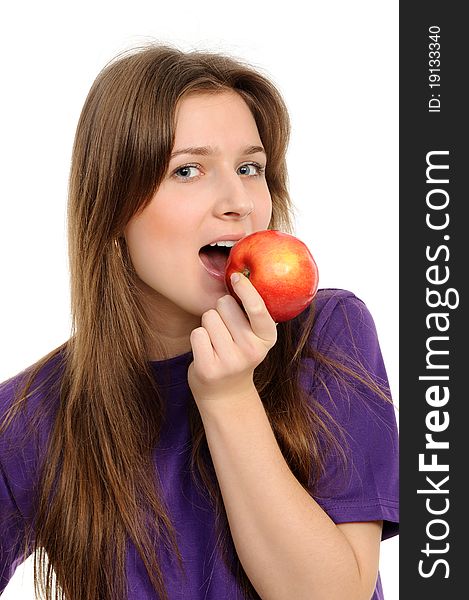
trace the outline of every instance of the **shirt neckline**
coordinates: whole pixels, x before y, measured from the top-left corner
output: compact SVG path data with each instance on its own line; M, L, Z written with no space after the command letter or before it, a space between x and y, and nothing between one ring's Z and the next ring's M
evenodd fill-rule
M187 383L187 371L190 364L193 360L193 352L191 351L167 359L159 360L154 360L148 361L157 378L159 385L165 387L169 387L183 383Z

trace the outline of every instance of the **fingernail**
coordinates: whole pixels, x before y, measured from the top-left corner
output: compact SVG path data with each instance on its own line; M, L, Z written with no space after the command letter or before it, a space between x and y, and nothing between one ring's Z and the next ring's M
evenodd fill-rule
M231 276L231 280L232 284L233 284L237 283L240 279L240 274L238 273L233 273Z

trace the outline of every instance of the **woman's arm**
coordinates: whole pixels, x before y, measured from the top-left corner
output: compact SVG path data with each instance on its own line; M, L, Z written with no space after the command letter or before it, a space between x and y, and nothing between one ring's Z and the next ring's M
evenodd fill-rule
M190 336L195 361L189 367L188 380L204 424L208 443L224 502L232 535L239 558L248 576L263 600L369 600L373 592L377 576L382 522L336 525L294 477L282 455L253 381L254 368L259 364L276 341L276 328L261 298L248 279L243 276L234 288L246 311L247 318L231 295L218 299L216 309L208 310L202 317L202 327L195 329Z
M223 498L234 543L240 560L249 578L263 600L369 600L376 585L382 522L335 524L300 484L290 470L279 448L256 389L243 398L223 398L224 412L204 413L203 418L207 439Z

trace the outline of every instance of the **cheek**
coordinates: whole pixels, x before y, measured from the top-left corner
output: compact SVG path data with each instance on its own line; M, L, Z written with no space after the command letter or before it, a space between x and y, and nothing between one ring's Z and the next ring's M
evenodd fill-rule
M155 264L161 254L163 240L156 224L155 220L151 219L149 214L145 214L133 218L129 223L125 229L125 236L128 249L133 266L139 277L145 280L151 272L151 266Z
M181 215L175 211L169 215L148 211L147 213L133 218L125 229L125 236L132 264L139 278L151 287L160 290L174 277L168 277L175 272L180 272L185 268L190 266L187 258L190 247L190 230L181 229Z
M256 210L256 229L267 229L270 223L272 215L272 202L270 194L267 189L266 194L258 204Z
M125 229L125 235L128 245L131 254L141 255L164 246L165 239L171 237L171 233L174 228L174 217L166 214L164 210L159 209L154 199L150 205L140 214L135 216L130 220Z
M133 259L140 255L143 247L145 246L148 235L148 228L144 217L138 216L140 217L133 217L124 230L124 234L129 252L132 258Z

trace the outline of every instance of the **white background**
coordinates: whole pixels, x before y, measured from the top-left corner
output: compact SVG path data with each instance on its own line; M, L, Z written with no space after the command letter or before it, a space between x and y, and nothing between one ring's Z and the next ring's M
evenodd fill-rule
M70 329L65 210L71 149L79 114L87 93L100 68L118 52L153 39L178 45L182 50L201 49L226 52L246 60L266 73L281 90L291 114L292 136L288 157L291 195L296 206L296 235L309 246L320 269L320 286L352 289L367 305L374 317L394 397L398 405L398 7L397 1L276 2L265 0L241 3L206 0L159 2L146 0L53 2L28 0L4 7L0 34L2 93L0 99L1 138L0 333L0 381L12 376L66 340ZM398 536L381 544L380 568L386 600L398 599ZM33 598L29 560L16 573L1 600Z

